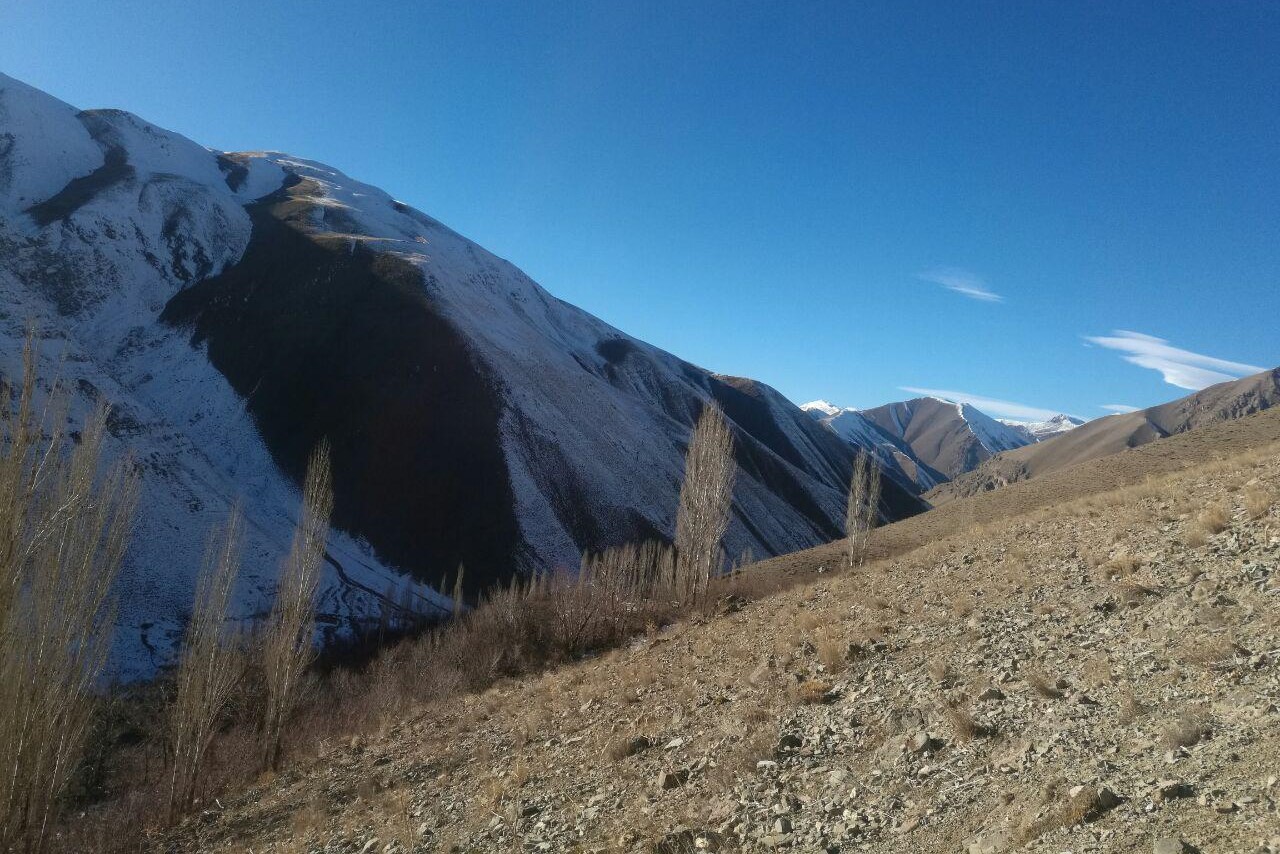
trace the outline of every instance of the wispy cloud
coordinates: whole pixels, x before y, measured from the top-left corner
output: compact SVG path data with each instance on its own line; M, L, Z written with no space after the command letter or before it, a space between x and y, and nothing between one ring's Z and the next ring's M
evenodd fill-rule
M959 269L958 268L934 268L918 274L919 279L939 285L947 289L972 299L988 302L1002 302L1004 297L991 291L983 279L975 274Z
M958 403L969 403L988 415L1013 419L1036 421L1047 420L1060 413L1054 410L1030 406L1015 402L966 393L961 391L902 386L900 390L915 394L936 397Z
M1107 405L1102 405L1098 408L1116 413L1130 413L1138 411L1138 407L1136 407L1124 404L1105 404Z
M1261 372L1264 368L1217 358L1174 347L1167 340L1141 333L1117 329L1109 336L1086 336L1085 340L1089 343L1126 354L1124 360L1141 367L1160 372L1167 383L1184 389L1198 390L1214 384Z

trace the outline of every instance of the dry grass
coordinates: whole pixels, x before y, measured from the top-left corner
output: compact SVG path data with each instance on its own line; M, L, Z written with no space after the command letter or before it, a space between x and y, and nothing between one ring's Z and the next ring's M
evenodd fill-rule
M1215 535L1227 529L1231 523L1231 517L1229 509L1224 506L1218 505L1204 509L1196 520L1196 525L1207 535Z
M637 736L615 737L609 741L605 749L605 755L611 760L616 762L635 755L651 747L653 743L648 737L641 735Z
M1070 828L1096 817L1104 808L1098 789L1091 786L1083 786L1073 795L1068 793L1043 814L1027 821L1016 836L1018 844L1024 846L1053 831L1062 828Z
M1055 681L1051 680L1041 672L1036 670L1028 670L1023 673L1023 678L1027 685L1038 695L1047 699L1059 699L1064 696L1062 691L1056 686Z
M1203 528L1195 524L1190 524L1184 530L1182 540L1183 544L1190 548L1200 548L1207 544L1208 540L1208 535Z
M1203 714L1196 710L1190 710L1182 713L1175 719L1164 726L1161 731L1161 740L1166 749L1170 750L1190 747L1196 744L1209 733L1208 721Z
M794 690L794 697L796 702L802 704L820 704L828 701L833 688L832 684L823 680L809 679L798 684Z
M987 731L985 727L977 722L968 710L953 702L945 702L942 707L942 714L958 741L965 743L972 741L978 736L985 735Z
M1244 509L1249 518L1256 520L1261 518L1270 512L1275 503L1275 494L1259 485L1255 485L1246 489L1244 496Z
M1121 554L1113 557L1101 566L1103 576L1109 580L1124 578L1134 573L1142 564L1141 560L1130 554Z
M849 643L835 632L828 632L819 636L816 640L816 651L818 659L827 673L836 674L843 672L848 664Z
M92 721L95 685L106 659L114 616L110 591L126 547L139 480L125 461L100 478L107 411L100 407L82 428L78 443L68 451L63 441L64 407L55 388L52 405L41 412L36 400L34 336L29 336L24 356L23 384L16 397L6 383L0 391L0 769L0 850L45 851L64 793L80 760Z
M1129 725L1147 713L1147 707L1139 701L1130 688L1121 686L1117 690L1119 710L1118 717L1118 722L1123 725Z

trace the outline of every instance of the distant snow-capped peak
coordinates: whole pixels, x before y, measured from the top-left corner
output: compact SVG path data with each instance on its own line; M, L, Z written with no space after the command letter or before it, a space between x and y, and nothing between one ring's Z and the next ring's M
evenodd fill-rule
M845 410L825 400L819 399L803 404L800 408L817 418L834 416Z
M1034 442L1042 441L1070 431L1084 424L1085 420L1065 414L1059 414L1043 421L1022 421L1007 419L999 419L1003 424L1024 435Z

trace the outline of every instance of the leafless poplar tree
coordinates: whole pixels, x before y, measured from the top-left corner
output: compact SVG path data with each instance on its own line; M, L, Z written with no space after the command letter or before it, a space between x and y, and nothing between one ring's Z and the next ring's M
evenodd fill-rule
M135 470L127 460L114 464L100 477L107 408L99 407L82 428L79 444L69 451L64 446L65 399L56 387L42 413L35 404L36 360L32 334L25 349L22 386L15 407L14 392L6 383L0 391L0 850L44 851L57 817L59 800L81 758L94 707L93 689L107 658L115 610L110 592L128 542L139 485Z
M728 526L736 467L733 457L733 436L721 410L713 403L707 403L692 436L686 455L685 477L681 488L675 536L676 559L675 570L675 588L684 601L696 601L704 595L710 578L720 563L721 541Z
M280 762L283 730L299 699L300 688L305 669L314 659L315 600L322 569L333 501L328 443L322 440L312 455L304 483L301 514L290 551L283 566L275 602L267 623L262 642L262 662L266 696L262 732L263 768L277 770Z
M866 452L860 450L855 457L846 510L846 528L848 561L851 567L864 565L869 549L870 532L878 523L882 480L880 467L876 459Z
M228 635L227 613L239 571L243 521L239 508L234 506L223 530L211 532L177 671L176 697L170 712L169 740L172 765L168 801L168 814L171 821L193 803L208 747L212 741L220 715L224 712L243 671L238 635Z

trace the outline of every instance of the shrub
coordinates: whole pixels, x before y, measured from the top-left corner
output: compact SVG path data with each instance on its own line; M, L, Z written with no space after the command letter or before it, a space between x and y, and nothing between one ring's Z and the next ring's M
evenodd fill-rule
M1247 515L1252 519L1260 519L1270 511L1276 498L1270 491L1255 485L1246 490L1244 497L1244 505Z

